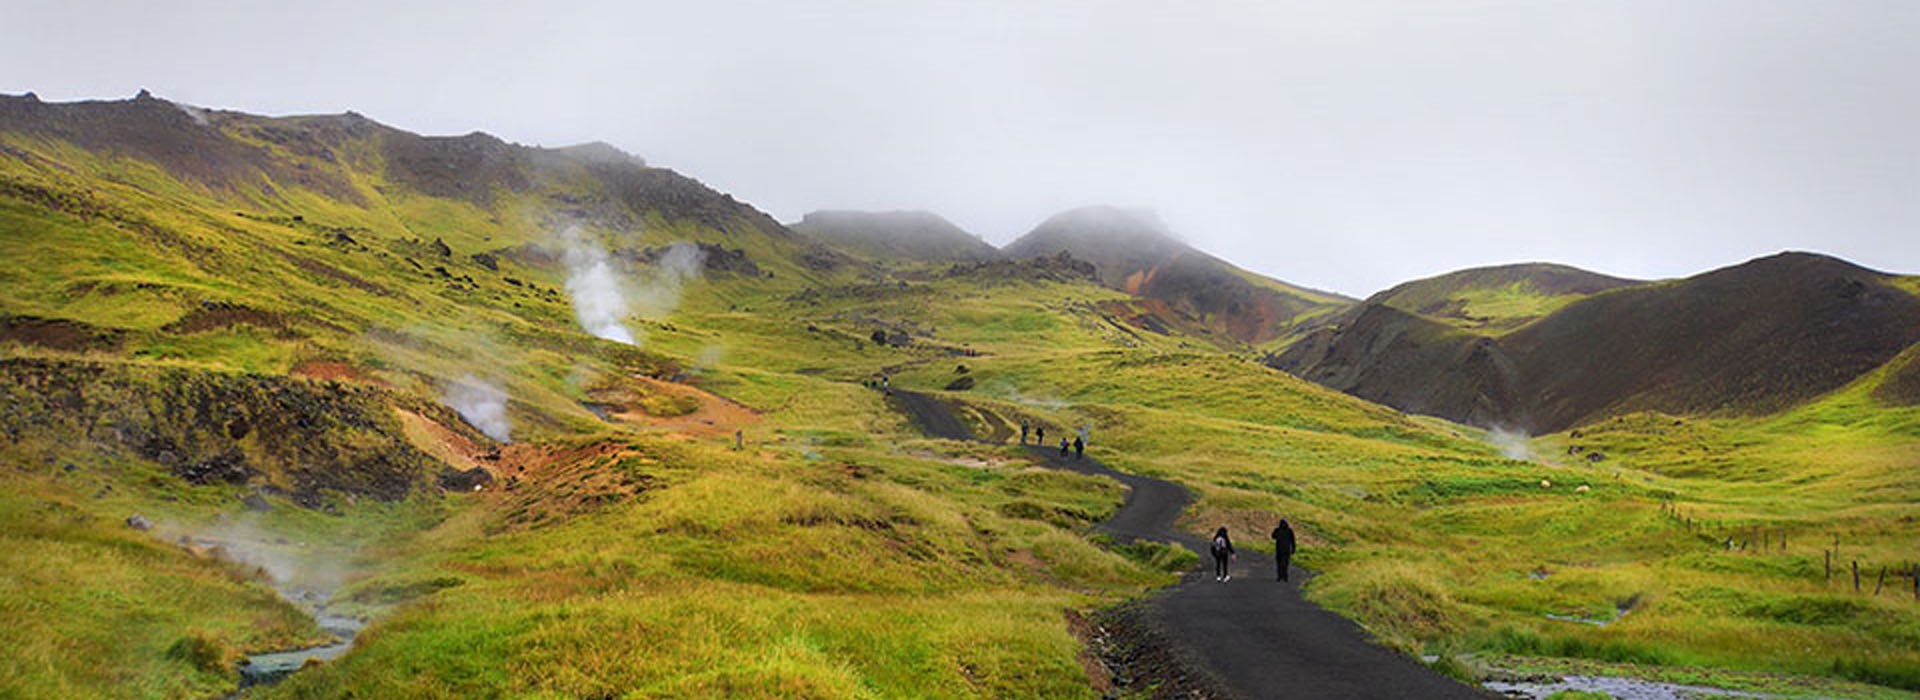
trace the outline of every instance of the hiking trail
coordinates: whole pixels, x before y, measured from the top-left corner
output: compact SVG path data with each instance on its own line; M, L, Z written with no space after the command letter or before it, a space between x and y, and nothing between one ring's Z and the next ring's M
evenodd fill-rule
M1242 548L1230 569L1233 580L1223 584L1213 580L1205 537L1176 530L1175 523L1192 500L1190 491L1173 482L1114 471L1090 456L1079 459L1061 456L1056 447L1028 446L1029 453L1043 466L1112 478L1130 487L1123 506L1095 529L1121 539L1143 539L1177 543L1201 556L1200 565L1182 574L1180 582L1152 594L1147 602L1169 638L1183 647L1180 656L1193 659L1231 691L1244 698L1489 698L1497 695L1438 674L1409 658L1371 643L1369 634L1353 622L1303 599L1297 587L1306 573L1297 566L1290 569L1291 582L1278 582L1272 556ZM946 405L930 395L894 389L891 403L931 437L968 441L975 438ZM1268 536L1262 532L1239 534L1244 542Z

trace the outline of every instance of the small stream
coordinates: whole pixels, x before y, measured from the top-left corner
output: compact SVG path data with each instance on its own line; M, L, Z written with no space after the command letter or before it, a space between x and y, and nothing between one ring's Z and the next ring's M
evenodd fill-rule
M337 641L329 644L299 649L249 655L239 666L241 677L240 688L276 683L304 667L310 662L326 662L334 660L351 649L355 637L365 623L355 617L327 614L324 604L314 612L316 622L324 631L335 636Z
M1779 696L1710 687L1678 684L1624 677L1571 675L1548 681L1521 681L1515 682L1489 681L1482 684L1487 689L1511 698L1543 699L1561 691L1579 691L1603 693L1619 700L1693 700L1699 698L1771 698Z
M176 541L200 554L257 566L271 582L272 588L285 600L312 617L318 627L332 638L326 643L309 647L281 650L247 655L236 667L240 677L238 690L224 696L222 700L234 700L246 697L248 688L276 683L312 664L332 661L352 650L355 639L366 623L358 617L330 612L329 606L342 574L329 558L307 548L307 544L272 536L245 523L229 523L221 533L182 536Z

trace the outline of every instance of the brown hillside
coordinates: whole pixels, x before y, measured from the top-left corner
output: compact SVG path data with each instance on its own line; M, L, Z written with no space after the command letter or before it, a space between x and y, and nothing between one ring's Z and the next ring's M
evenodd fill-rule
M1345 299L1263 279L1174 239L1153 214L1108 207L1087 207L1057 214L1002 250L1012 258L1028 258L1065 252L1095 265L1103 285L1164 303L1183 313L1200 319L1207 327L1243 343L1260 344L1277 338L1304 321L1350 302Z
M1830 391L1884 364L1920 338L1920 299L1885 284L1888 276L1826 256L1788 252L1675 282L1618 289L1577 301L1498 340L1444 332L1443 324L1389 313L1376 304L1339 328L1321 330L1272 360L1274 365L1308 379L1406 410L1482 424L1519 427L1535 432L1555 431L1605 415L1628 410L1770 412Z

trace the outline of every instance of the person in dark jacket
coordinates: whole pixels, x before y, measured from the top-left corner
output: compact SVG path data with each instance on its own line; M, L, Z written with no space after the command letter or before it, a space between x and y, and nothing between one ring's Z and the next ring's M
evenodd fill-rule
M1029 436L1031 430L1029 424L1023 421L1020 427L1021 429L1020 444L1025 445Z
M1060 451L1060 455L1064 457L1068 456L1070 448L1070 444L1067 438L1062 437L1059 444Z
M1289 581L1289 574L1290 560L1296 548L1295 534L1287 520L1283 517L1271 534L1275 547L1275 557L1277 569L1277 581Z
M1074 455L1075 459L1083 458L1085 446L1083 439L1079 437L1076 437L1073 442Z
M1234 555L1234 550L1226 528L1220 527L1212 540L1211 553L1215 561L1216 580L1223 583L1230 580L1229 563Z
M1046 444L1045 439L1045 430L1043 425L1035 425L1035 446L1043 446Z

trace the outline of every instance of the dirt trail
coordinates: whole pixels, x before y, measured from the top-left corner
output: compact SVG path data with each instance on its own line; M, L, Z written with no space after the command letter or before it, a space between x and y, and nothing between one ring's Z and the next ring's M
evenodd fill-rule
M1226 686L1244 698L1485 698L1498 696L1440 675L1406 657L1370 643L1368 634L1354 623L1303 599L1296 586L1305 573L1294 567L1290 583L1278 583L1272 557L1243 549L1231 569L1233 580L1222 585L1211 578L1211 560L1202 537L1177 530L1173 525L1193 498L1185 488L1169 481L1116 472L1090 457L1078 460L1061 457L1056 449L1031 446L1030 451L1044 466L1113 478L1129 486L1129 495L1119 511L1096 528L1119 537L1176 542L1201 555L1203 567L1185 573L1179 583L1155 594L1149 601L1170 638L1181 644ZM892 403L931 437L971 441L972 435L945 404L923 393L895 390ZM1238 533L1243 543L1267 533Z

